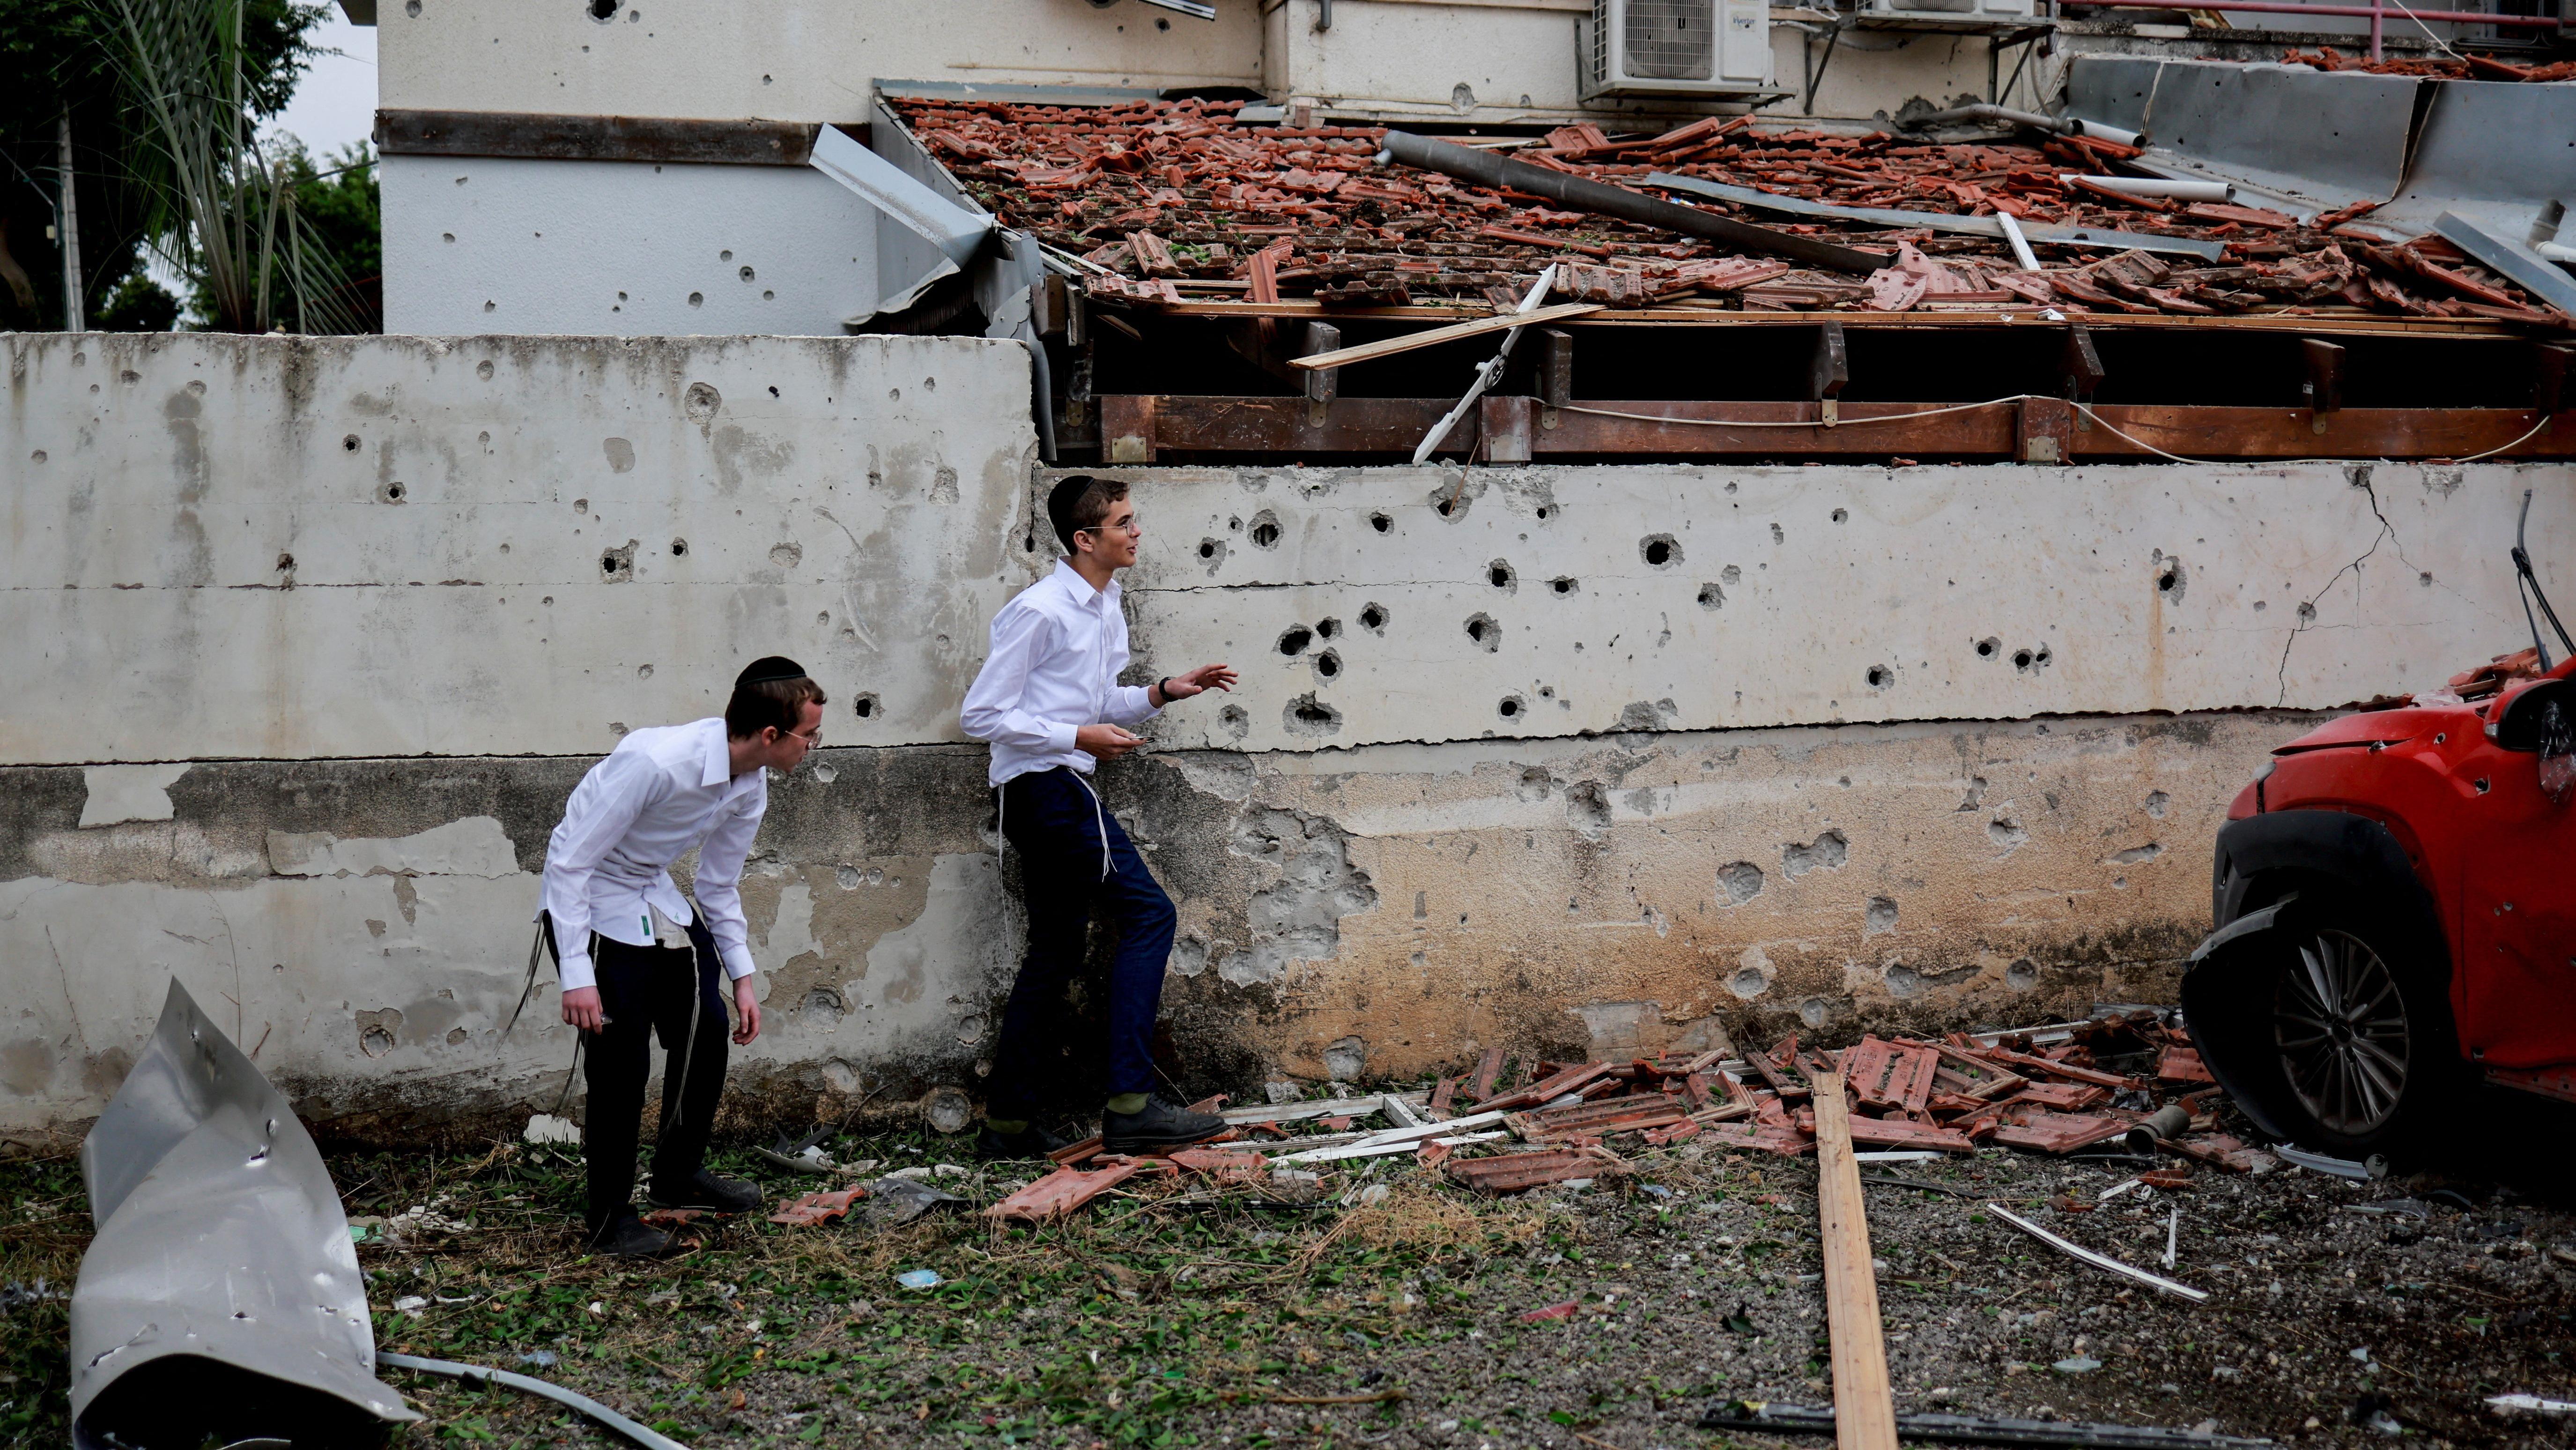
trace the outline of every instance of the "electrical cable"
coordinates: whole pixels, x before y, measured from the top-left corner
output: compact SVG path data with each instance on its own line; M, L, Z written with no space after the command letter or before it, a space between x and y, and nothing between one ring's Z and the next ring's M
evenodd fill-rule
M2142 450L2172 462L2206 466L2256 464L2271 466L2298 463L2351 463L2349 458L2261 459L2207 459L2187 457L2159 448L2113 425L2089 405L2070 401L2070 407L2104 430ZM1567 404L1558 406L1555 411L1665 424L1677 424L1742 429L1814 429L1824 426L1820 421L1740 421L1717 419L1667 417ZM1840 419L1832 426L1838 430L1883 423L1900 422L2040 400L2042 395L2019 394L1973 403L1943 406L1906 413ZM2551 426L2555 415L2544 415L2530 430L2506 444L2446 462L2461 464L2479 461L2513 450Z
M378 1367L405 1369L473 1382L496 1383L553 1400L586 1415L647 1450L689 1450L685 1446L621 1414L598 1401L546 1381L500 1369L380 1351L375 1357Z

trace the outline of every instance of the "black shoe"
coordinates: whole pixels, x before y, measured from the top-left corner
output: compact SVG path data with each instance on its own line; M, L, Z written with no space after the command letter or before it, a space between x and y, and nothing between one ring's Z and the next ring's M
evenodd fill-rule
M1151 1097L1139 1112L1131 1114L1108 1112L1103 1117L1102 1135L1104 1151L1114 1154L1129 1154L1202 1142L1226 1131L1231 1125L1217 1115L1192 1112Z
M589 1248L595 1253L608 1257L627 1259L655 1259L667 1257L680 1250L673 1235L644 1223L630 1211L590 1238Z
M731 1214L751 1212L761 1207L764 1201L757 1185L747 1181L724 1178L702 1168L689 1180L666 1189L657 1175L647 1195L647 1201L657 1208L692 1209Z
M1034 1124L1018 1132L1005 1134L987 1126L980 1132L975 1148L978 1158L985 1161L1041 1159L1071 1145L1072 1141Z

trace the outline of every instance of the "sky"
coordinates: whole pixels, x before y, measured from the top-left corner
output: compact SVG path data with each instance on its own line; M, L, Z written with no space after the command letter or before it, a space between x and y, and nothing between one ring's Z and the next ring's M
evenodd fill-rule
M352 25L334 4L327 19L308 34L317 50L339 53L317 55L299 83L287 108L273 123L275 129L296 135L318 160L370 136L377 100L376 29Z

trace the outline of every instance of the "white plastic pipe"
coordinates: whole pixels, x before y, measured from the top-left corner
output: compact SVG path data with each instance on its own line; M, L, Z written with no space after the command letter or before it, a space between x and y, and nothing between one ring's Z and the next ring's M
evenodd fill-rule
M2541 241L2533 244L2533 249L2542 257L2553 262L2564 264L2576 264L2576 248L2554 241Z
M2061 180L2067 182L2082 180L2094 186L2132 196L2199 202L2227 202L2235 200L2236 190L2232 185L2223 182L2118 176L2079 176L2063 173Z
M2068 134L2090 137L2126 146L2137 146L2143 144L2143 133L2078 118L2070 118L2066 123Z

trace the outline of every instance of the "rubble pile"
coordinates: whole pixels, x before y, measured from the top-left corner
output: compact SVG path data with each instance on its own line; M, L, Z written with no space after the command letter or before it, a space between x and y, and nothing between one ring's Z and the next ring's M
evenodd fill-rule
M1869 1037L1839 1052L1803 1048L1795 1035L1738 1060L1721 1051L1616 1061L1531 1062L1523 1081L1505 1080L1503 1053L1488 1050L1474 1072L1420 1092L1235 1109L1225 1140L1157 1156L1111 1155L1096 1138L1056 1152L1054 1170L985 1210L997 1221L1039 1223L1074 1212L1104 1192L1142 1179L1169 1178L1200 1188L1313 1201L1327 1193L1326 1165L1402 1157L1481 1194L1634 1176L1629 1151L1665 1147L1803 1155L1816 1147L1813 1084L1819 1074L1840 1073L1850 1100L1850 1138L1862 1149L1967 1154L1992 1146L2060 1156L2087 1150L2171 1154L2186 1164L2148 1181L2178 1183L2195 1163L2233 1174L2277 1167L2273 1156L2217 1128L2220 1094L2182 1028L2144 1010L2024 1032L1926 1039ZM1291 1123L1322 1128L1320 1134L1299 1134ZM1221 1098L1193 1108L1222 1112Z
M2576 61L2562 61L2538 65L2521 65L2482 55L2462 54L2452 57L2391 57L2378 60L2343 55L2331 46L2321 46L2313 53L2293 49L2283 54L2282 64L2303 65L2322 71L2359 71L2375 74L2511 82L2545 83L2576 79Z
M2037 242L2060 261L2023 270L2000 239L1822 220L1774 226L1888 254L1888 266L1867 278L1804 269L1625 220L1554 208L1542 199L1378 161L1382 128L1241 124L1238 101L1135 102L1101 106L1039 106L996 101L899 101L902 118L984 208L1079 261L1090 294L1146 308L1216 300L1386 306L1438 300L1514 306L1545 265L1562 264L1553 296L1612 305L1896 311L2039 305L2077 311L2213 315L2317 307L2436 317L2564 321L2436 235L2391 245L2335 230L2367 206L2302 220L2260 207L2128 195L2093 182L2138 154L2136 148L2090 137L1943 144L1883 133L1847 136L1707 118L1659 135L1615 138L1586 123L1505 147L1513 159L1644 192L1657 172L1835 205L1902 210L1930 218L2005 215L2035 223L2219 242L2221 262L2187 266L2138 250L2109 255ZM1672 191L1667 199L1768 223L1759 211Z

